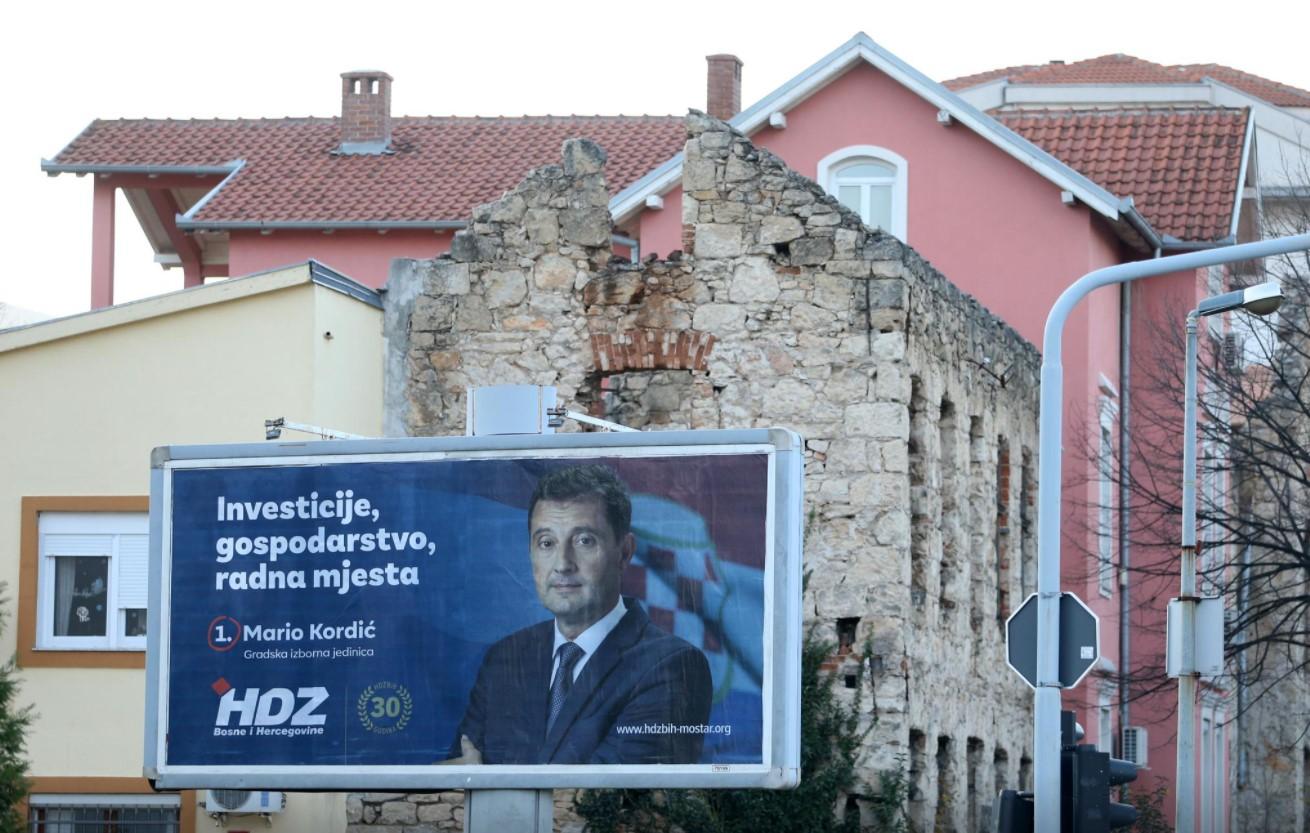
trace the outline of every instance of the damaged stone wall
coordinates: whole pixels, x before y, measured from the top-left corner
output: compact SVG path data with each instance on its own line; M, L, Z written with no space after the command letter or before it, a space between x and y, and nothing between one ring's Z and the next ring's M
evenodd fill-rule
M1011 600L1025 597L1024 577L1034 576L1032 451L1037 445L1037 351L898 240L867 227L814 184L716 119L690 115L683 176L684 252L637 265L612 258L602 149L582 139L565 142L562 165L538 169L499 201L476 210L471 227L456 235L451 253L431 261L396 261L388 290L388 417L392 432L414 435L463 434L465 386L513 383L555 385L561 404L643 429L786 426L806 437L806 619L839 648L829 664L872 728L860 762L868 785L885 769L908 769L912 792L909 808L918 829L978 830L999 787L1031 786L1031 695L1004 663L1003 625ZM370 804L367 795L351 800L350 829L460 829L456 814L398 796ZM566 812L556 813L562 829L577 825Z

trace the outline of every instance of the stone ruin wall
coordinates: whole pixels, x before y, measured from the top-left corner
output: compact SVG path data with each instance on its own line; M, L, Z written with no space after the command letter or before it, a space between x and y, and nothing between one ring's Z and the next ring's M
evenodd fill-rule
M1031 695L1004 662L1002 625L1011 608L1035 585L1035 467L1038 360L1036 350L896 239L868 228L817 186L716 119L690 114L683 177L684 252L635 265L613 257L603 150L585 139L565 142L562 165L539 168L497 202L476 209L471 226L455 236L451 253L433 260L395 262L387 292L389 433L416 435L462 435L466 386L513 383L555 385L561 404L643 429L791 427L806 437L806 620L840 648L828 664L873 727L861 758L863 777L874 786L879 771L901 766L909 771L911 815L920 829L979 830L998 788L1030 784ZM351 830L461 829L463 807L449 797L358 793L348 801ZM577 827L561 791L556 824Z

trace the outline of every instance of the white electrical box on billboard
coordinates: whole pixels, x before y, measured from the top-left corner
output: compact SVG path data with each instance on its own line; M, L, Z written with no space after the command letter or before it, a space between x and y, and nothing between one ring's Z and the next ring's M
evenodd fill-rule
M154 452L151 483L149 619L147 662L146 773L161 788L340 790L531 789L562 787L789 787L799 782L803 457L800 436L783 429L559 434L164 447Z

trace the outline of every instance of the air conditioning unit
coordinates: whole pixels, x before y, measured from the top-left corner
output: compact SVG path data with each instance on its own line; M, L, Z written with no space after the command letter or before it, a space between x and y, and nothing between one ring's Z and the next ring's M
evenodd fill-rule
M1245 335L1231 332L1224 335L1221 350L1222 367L1231 372L1241 373L1245 367Z
M1123 759L1131 762L1140 768L1147 767L1148 737L1147 728L1139 726L1128 726L1123 728L1122 743L1122 751Z
M269 814L281 812L285 806L285 794L279 791L260 791L229 789L206 790L205 803L206 810L211 814L219 813L230 814Z

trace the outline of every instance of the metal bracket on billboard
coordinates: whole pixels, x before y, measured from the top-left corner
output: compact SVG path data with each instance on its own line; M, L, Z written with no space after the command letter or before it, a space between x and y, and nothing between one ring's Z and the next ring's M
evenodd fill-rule
M265 439L270 441L280 439L282 430L288 430L315 435L325 439L369 439L365 436L314 425L290 421L282 417L264 420Z
M619 432L635 432L637 429L562 408L551 408L546 411L550 419L550 426L555 428L562 427L566 418L585 424L603 428L610 431Z

